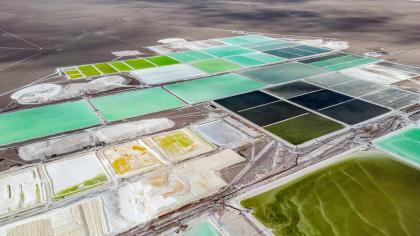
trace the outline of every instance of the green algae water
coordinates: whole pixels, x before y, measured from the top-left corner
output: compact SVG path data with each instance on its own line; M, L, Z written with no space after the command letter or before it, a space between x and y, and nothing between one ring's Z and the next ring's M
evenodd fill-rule
M254 209L253 214L259 221L272 230L275 235L342 235L356 236L363 235L420 235L420 171L396 161L385 154L374 152L358 152L343 160L305 175L298 179L253 197L246 199L241 202L244 207Z
M185 233L185 236L219 236L221 235L219 231L207 220L205 221L193 226L192 228Z

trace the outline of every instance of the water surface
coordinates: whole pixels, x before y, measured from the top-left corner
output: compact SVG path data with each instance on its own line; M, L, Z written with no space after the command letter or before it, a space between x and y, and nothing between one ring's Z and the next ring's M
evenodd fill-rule
M244 200L240 203L245 207L254 209L253 215L267 227L272 229L275 235L400 235L420 235L420 171L394 160L382 153L370 152L359 152L352 157L306 175L301 178L253 197Z

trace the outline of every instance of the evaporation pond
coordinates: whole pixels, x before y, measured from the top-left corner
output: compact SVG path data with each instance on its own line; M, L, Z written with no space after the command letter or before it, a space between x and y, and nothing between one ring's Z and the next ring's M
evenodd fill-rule
M265 129L292 144L297 145L304 143L311 140L336 131L345 127L341 124L321 116L315 114L309 113L277 123L264 127Z
M420 164L420 127L410 127L402 131L398 131L377 140L375 143L376 146L394 154L398 155L404 158L417 163Z
M296 62L291 62L293 63L288 63L270 66L268 67L260 68L244 72L245 75L257 80L267 83L272 84L282 83L296 80L307 77L313 76L327 72L319 68Z
M187 236L218 236L222 235L220 233L214 226L210 221L207 220L192 226L182 235Z
M190 104L193 104L206 101L222 98L260 89L266 85L262 83L234 73L229 73L231 74L226 74L194 80L181 82L164 86L164 88L182 99Z
M92 98L90 101L97 109L107 121L115 121L134 117L171 109L182 107L184 104L178 99L159 87L155 87L153 88L143 89L120 93L99 97Z
M241 201L242 206L254 209L252 215L268 228L272 229L273 233L278 236L282 235L420 235L420 206L419 202L420 196L420 171L403 164L380 152L367 151L354 153L346 157L340 157L340 161L325 166L319 169L305 173L305 169L295 175L301 176L283 183L272 189Z
M86 101L80 100L81 101L68 102L26 109L0 114L0 141L0 146L47 136L97 125L101 123L100 119Z

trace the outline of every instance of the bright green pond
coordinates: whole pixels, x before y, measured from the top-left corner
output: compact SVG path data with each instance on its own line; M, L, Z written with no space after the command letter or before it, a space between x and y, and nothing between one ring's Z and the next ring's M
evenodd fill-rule
M303 177L289 183L248 199L243 200L241 204L245 207L254 209L253 215L266 226L272 229L275 235L347 235L351 236L368 235L420 235L420 171L400 163L382 153L370 152L359 152L352 157L308 174Z

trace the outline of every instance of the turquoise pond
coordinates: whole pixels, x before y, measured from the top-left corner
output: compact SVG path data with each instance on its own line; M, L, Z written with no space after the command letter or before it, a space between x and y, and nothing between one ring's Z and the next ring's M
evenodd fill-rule
M197 224L196 224L186 231L185 236L218 236L222 235L220 233L214 226L210 221L206 220L202 222Z

